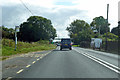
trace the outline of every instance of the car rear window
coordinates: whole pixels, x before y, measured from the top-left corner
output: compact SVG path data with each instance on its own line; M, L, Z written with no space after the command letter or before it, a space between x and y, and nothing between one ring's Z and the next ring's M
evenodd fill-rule
M72 40L68 39L62 39L61 42L70 42Z

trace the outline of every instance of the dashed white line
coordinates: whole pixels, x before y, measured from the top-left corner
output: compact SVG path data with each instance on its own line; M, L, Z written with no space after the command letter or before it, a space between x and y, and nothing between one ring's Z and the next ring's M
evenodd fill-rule
M38 57L37 61L40 60Z
M120 73L119 71L103 63L89 56L87 56L86 54L84 55L91 59L95 61L96 62L97 62L102 65L116 72L116 73Z
M24 69L22 69L18 71L17 74L21 73L23 70Z
M5 80L9 80L13 78L12 77L9 77Z
M37 57L39 57L38 55Z
M21 73L24 69L19 70L17 73L16 71L17 74ZM42 54L42 56L45 55L45 56L51 52L51 51L45 54ZM12 77L8 77L6 80L10 80ZM27 65L26 68L30 67L32 65ZM43 57L41 57L36 60L38 61L39 60ZM36 61L33 61L32 63L33 65ZM38 55L37 57L39 57Z
M34 64L36 61L31 62Z
M26 68L30 67L32 65L27 65Z

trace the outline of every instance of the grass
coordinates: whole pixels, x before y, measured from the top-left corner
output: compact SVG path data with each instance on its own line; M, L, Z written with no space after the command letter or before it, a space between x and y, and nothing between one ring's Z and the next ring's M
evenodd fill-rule
M77 47L81 46L79 45L73 45L71 46Z
M49 50L54 49L57 47L55 45L51 44L49 44L49 41L43 41L43 40L36 42L29 43L27 42L22 42L18 41L17 48L16 52L14 49L15 49L15 42L13 40L7 39L2 39L2 56L8 56L18 54L32 52L38 51Z

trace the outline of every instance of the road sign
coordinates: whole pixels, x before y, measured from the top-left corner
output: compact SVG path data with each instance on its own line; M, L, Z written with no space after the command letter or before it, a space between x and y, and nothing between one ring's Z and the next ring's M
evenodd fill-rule
M15 29L16 32L19 32L19 26L16 26Z

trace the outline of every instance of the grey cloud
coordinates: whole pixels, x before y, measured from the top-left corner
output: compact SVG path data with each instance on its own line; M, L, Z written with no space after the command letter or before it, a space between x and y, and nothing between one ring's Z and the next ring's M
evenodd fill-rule
M29 8L31 9L30 10L36 15L45 17L51 20L53 24L56 29L58 34L59 34L59 33L64 35L64 32L67 26L69 26L69 23L68 23L70 19L70 17L75 16L79 17L78 18L78 19L86 17L84 16L86 12L87 11L81 10L80 10L72 8L73 9L67 8L61 8L57 9L57 7L53 8L46 8L37 6L33 6ZM23 22L27 20L26 19L30 16L32 15L21 5L15 5L13 6L3 6L2 9L3 10L2 13L2 21L3 25L4 25L10 28L10 27L14 28L15 25L19 25Z
M2 23L3 25L8 27L8 28L12 27L12 28L16 25L20 25L22 22L26 20L27 17L28 19L29 15L28 11L24 10L26 9L20 6L22 5L17 5L15 6L8 6L10 7L6 6L3 6L2 9Z
M57 30L61 31L61 30L65 30L67 26L66 26L66 22L70 19L71 16L76 16L76 15L80 15L81 17L83 16L84 17L83 15L84 15L84 14L87 11L77 10L77 9L67 9L67 8L65 8L63 9L63 8L60 9L54 12L52 12L52 9L51 12L49 10L48 11L46 11L45 12L43 11L43 12L40 12L41 15L46 16L47 18L51 19L52 23L55 24L55 28L57 26ZM38 14L39 14L39 11ZM37 12L36 12L37 13ZM78 18L79 19L79 18ZM68 25L69 25L69 24Z

